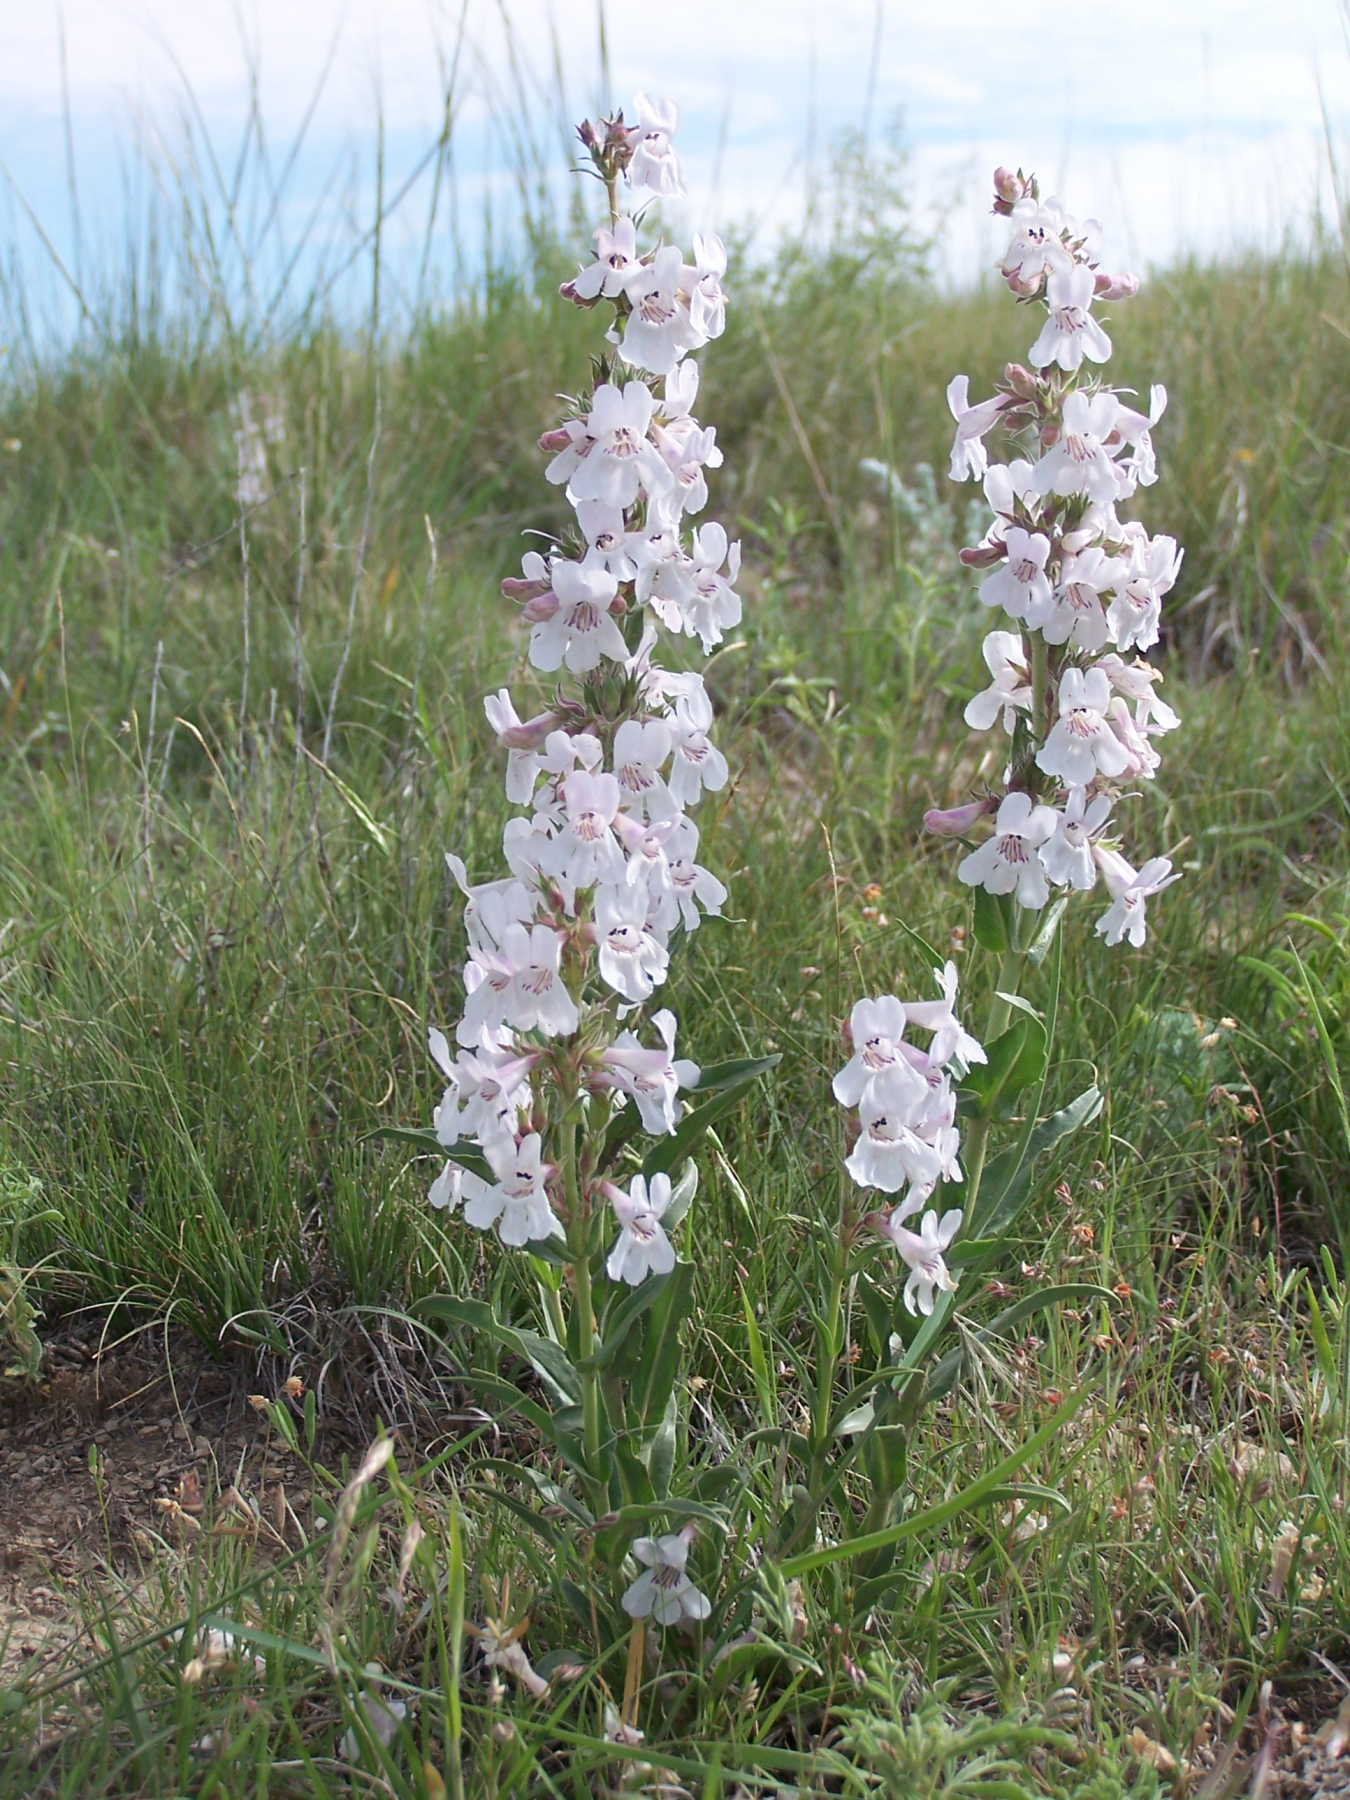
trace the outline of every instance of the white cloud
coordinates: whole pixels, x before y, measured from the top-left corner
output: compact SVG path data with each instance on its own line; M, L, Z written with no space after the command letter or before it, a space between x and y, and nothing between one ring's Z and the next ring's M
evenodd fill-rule
M1014 10L1003 0L890 0L883 10L872 124L902 113L923 201L947 192L954 167L971 170L968 199L954 218L946 263L958 275L974 268L988 166L996 159L1035 165L1075 211L1109 215L1114 239L1135 259L1158 261L1189 245L1207 248L1278 232L1282 207L1306 207L1317 191L1322 95L1337 122L1350 115L1350 61L1335 0L1077 0L1026 0ZM692 215L790 217L799 204L805 149L859 118L873 58L875 0L684 0L677 10L608 7L607 30L617 98L639 85L675 94L685 107ZM80 179L100 213L115 202L106 172L113 129L133 109L162 120L179 108L185 83L215 132L237 138L247 105L250 58L229 0L64 0L0 0L6 15L0 82L0 156L39 212L64 216L58 16L63 18ZM242 0L268 135L275 146L296 130L335 34L338 47L296 193L319 192L343 143L369 148L380 98L394 180L441 118L441 68L453 55L460 0ZM552 31L574 96L596 99L597 0L511 0L517 52L532 74L540 116L552 106ZM512 90L509 52L493 0L469 0L463 170L502 165L502 138L487 126L484 94ZM545 129L549 158L561 162L560 138Z

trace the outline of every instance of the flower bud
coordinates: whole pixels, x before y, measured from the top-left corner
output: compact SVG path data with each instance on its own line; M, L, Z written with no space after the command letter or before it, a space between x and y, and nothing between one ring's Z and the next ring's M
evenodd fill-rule
M1010 291L1019 298L1031 298L1037 295L1042 285L1043 273L1024 278L1017 270L1005 276Z
M993 182L996 198L1010 207L1025 196L1027 189L1027 183L1020 173L1015 173L1001 166L994 171Z
M593 153L601 151L603 144L603 140L597 126L587 119L582 121L576 129L578 138L584 147Z
M997 543L963 548L959 553L959 559L964 567L982 569L991 567L1003 559L1006 553L1005 546L1001 543Z
M500 586L503 597L516 602L530 601L550 591L548 581L540 579L525 579L518 577L503 578Z
M521 617L531 624L542 622L553 617L558 612L559 602L557 597L550 589L529 599L522 609Z
M498 734L498 742L504 749L532 750L541 747L548 735L560 724L557 715L551 712L546 712L516 726L507 728Z
M545 432L538 440L539 448L545 452L556 453L568 448L572 440L569 431L564 427L558 427Z
M1139 277L1132 275L1111 275L1099 269L1094 274L1094 294L1096 298L1107 300L1119 300L1133 297L1139 291Z
M979 820L993 809L996 803L992 796L951 809L929 809L923 816L924 829L937 836L951 837L965 835Z
M628 601L620 590L610 603L608 609L611 615L618 617L624 616L628 610Z
M1031 400L1037 396L1037 377L1023 365L1010 361L1005 367L1004 380L1011 392L1020 399Z
M617 171L624 171L631 161L633 152L642 135L640 129L626 127L621 112L612 120L607 122L606 155L611 158Z
M1060 425L1054 421L1047 421L1042 427L1039 434L1039 440L1043 448L1047 449L1051 448L1058 442L1061 435Z

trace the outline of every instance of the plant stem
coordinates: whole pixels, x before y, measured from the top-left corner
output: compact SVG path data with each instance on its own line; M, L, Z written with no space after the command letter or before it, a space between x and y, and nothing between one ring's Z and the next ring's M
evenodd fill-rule
M540 1282L541 1295L546 1312L558 1343L565 1349L567 1340L566 1321L562 1306L561 1296L557 1289Z
M1003 996L1016 996L1027 954L1014 942L1002 957L984 1036L985 1045L991 1044L1006 1028L1012 1011L1010 1001ZM972 1120L965 1139L966 1192L962 1230L968 1231L973 1222L987 1149L988 1135L992 1120L987 1113Z
M578 1119L566 1118L563 1124L564 1141L562 1167L568 1217L569 1242L577 1304L578 1338L582 1359L588 1359L595 1351L595 1319L590 1270L590 1215L583 1205L578 1166ZM598 1372L582 1369L583 1437L585 1462L594 1480L602 1485L600 1450L600 1397Z
M828 1444L835 1380L841 1349L842 1300L847 1268L848 1250L845 1210L841 1207L839 1227L830 1269L830 1283L824 1322L818 1334L819 1354L813 1428L814 1459L820 1464Z
M1032 668L1031 672L1032 702L1031 722L1033 735L1037 747L1044 743L1049 730L1051 701L1048 666L1048 646L1040 631L1032 633Z

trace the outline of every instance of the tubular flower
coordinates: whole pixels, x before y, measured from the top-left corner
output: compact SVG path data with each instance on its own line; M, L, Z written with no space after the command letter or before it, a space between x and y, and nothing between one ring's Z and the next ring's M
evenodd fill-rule
M908 1230L899 1220L898 1213L871 1215L871 1222L876 1231L894 1245L910 1270L903 1292L905 1306L912 1315L916 1310L926 1316L933 1312L936 1292L955 1290L955 1283L947 1269L943 1253L949 1247L961 1225L963 1216L960 1209L952 1209L939 1218L935 1211L924 1213L918 1233Z
M983 646L983 656L993 678L991 686L968 701L963 717L971 729L988 730L1001 715L1004 730L1011 736L1017 712L1030 710L1031 704L1030 667L1021 636L998 630L986 635Z
M1007 560L980 583L980 600L987 606L1001 606L1014 620L1030 619L1034 625L1052 606L1052 588L1045 571L1051 548L1050 540L1043 534L1015 526L1007 530L1005 540Z
M1108 778L1123 773L1130 758L1112 730L1106 717L1110 706L1110 685L1106 675L1096 668L1085 671L1071 665L1062 676L1058 700L1059 717L1035 760L1044 773L1061 778L1067 786L1086 786L1100 774Z
M687 1572L687 1559L692 1536L692 1527L686 1527L682 1532L657 1538L639 1537L632 1545L633 1555L645 1568L621 1597L624 1609L632 1619L650 1617L665 1628L685 1621L698 1622L710 1616L710 1600L696 1588Z
M1160 764L1157 740L1180 723L1157 691L1158 671L1127 654L1158 642L1163 601L1179 577L1181 549L1116 511L1158 477L1153 432L1165 412L1167 392L1155 384L1145 413L1130 406L1094 372L1113 350L1097 309L1135 294L1138 280L1099 268L1100 227L1090 219L1080 226L1029 177L1005 168L995 173L994 212L1013 224L1001 272L1015 296L1045 309L1026 363L1007 364L1001 393L972 406L965 375L950 381L946 400L957 427L949 471L953 481L980 478L993 519L959 560L979 572L979 599L1016 627L987 633L982 648L991 683L967 702L963 717L973 732L1001 728L1012 742L1000 755L1002 791L924 813L925 828L939 837L964 838L991 812L993 832L958 861L958 879L977 890L973 937L1002 958L991 1016L997 1055L964 1032L955 1013L956 969L950 961L940 975L941 1001L903 1002L894 995L857 1001L850 1020L851 1056L832 1082L837 1100L859 1110L845 1166L856 1183L904 1198L866 1221L897 1248L909 1271L902 1296L909 1310L932 1315L954 1288L944 1257L965 1217L982 1227L999 1219L998 1202L982 1200L986 1144L1004 1083L1035 1070L1040 1039L1011 1009L1024 1005L1016 984L1046 955L1064 903L1104 880L1111 901L1095 928L1108 945L1146 942L1146 903L1178 878L1168 858L1154 857L1137 870L1114 843L1116 821L1130 784L1153 778ZM968 1195L964 1210L927 1210L917 1231L904 1225L941 1183L962 1182L961 1117L969 1120ZM992 462L988 441L997 429L1010 438L1015 452L1007 462ZM1044 922L1024 917L1046 907L1054 886L1063 898ZM925 1026L933 1033L925 1053L906 1038ZM994 1065L986 1078L970 1074L985 1059ZM886 465L869 461L863 467L892 479ZM978 776L990 780L992 749ZM955 1081L966 1089L960 1113Z
M1002 801L995 822L994 835L964 859L958 868L958 878L967 885L983 887L993 894L1015 894L1020 906L1038 910L1048 900L1048 880L1038 851L1056 829L1056 814L1052 808L1034 804L1024 792L1012 792Z
M652 1176L650 1186L642 1175L633 1176L628 1193L611 1186L608 1192L614 1216L621 1228L619 1236L607 1259L606 1270L611 1280L637 1287L651 1274L668 1274L676 1265L675 1252L660 1222L671 1201L672 1191L669 1177L662 1172Z
M1151 858L1138 872L1117 852L1095 847L1094 853L1113 903L1096 924L1096 930L1109 945L1118 945L1124 937L1136 948L1142 947L1146 938L1145 902L1180 878L1179 873L1173 873L1171 861L1164 857Z

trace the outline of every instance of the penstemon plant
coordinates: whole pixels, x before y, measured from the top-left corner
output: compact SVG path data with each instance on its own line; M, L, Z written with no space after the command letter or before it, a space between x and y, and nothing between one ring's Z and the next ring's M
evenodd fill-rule
M467 1378L484 1402L536 1429L562 1481L516 1466L514 1477L535 1480L553 1515L574 1525L604 1609L605 1589L631 1619L665 1626L707 1618L711 1604L687 1567L694 1534L721 1525L715 1481L697 1479L679 1463L680 1333L693 1305L694 1263L680 1253L698 1177L691 1155L705 1131L777 1057L700 1068L675 1056L676 1017L657 1002L674 944L722 908L727 889L700 861L693 807L728 782L728 763L709 737L714 715L701 673L656 661L661 636L697 641L706 657L740 619L739 548L716 521L686 529L708 500L706 472L722 463L714 432L694 417L699 371L690 353L723 331L725 251L716 237L696 238L692 264L674 244L640 250L641 206L684 193L672 141L677 109L639 97L636 128L617 114L577 133L609 200L595 258L560 290L577 307L605 309L611 321L590 389L540 442L576 522L547 553L527 553L521 577L502 584L529 626L528 663L557 682L537 714L522 720L506 688L484 704L506 758L506 796L520 811L503 830L507 877L473 885L458 858L447 859L466 900L465 1010L450 1036L431 1030L430 1049L448 1084L435 1115L435 1137L446 1158L428 1200L521 1257L539 1300L532 1319L508 1318L504 1302L435 1295L426 1311L470 1335L477 1359ZM597 1619L595 1586L573 1603L586 1624ZM499 1485L498 1495L537 1525L539 1517Z
M999 789L924 817L929 832L969 839L990 819L994 829L958 863L957 878L974 890L973 940L998 960L982 1043L963 1029L956 1014L957 968L911 932L937 974L939 999L902 1000L891 994L858 1000L848 1024L851 1058L832 1083L837 1100L854 1110L829 1295L817 1329L820 1404L801 1454L808 1471L782 1538L787 1574L846 1556L857 1560L864 1604L885 1581L894 1545L923 1521L895 1518L904 1492L909 1431L921 1407L951 1390L970 1344L1061 1302L1111 1303L1112 1293L1089 1282L1034 1289L978 1327L957 1319L957 1276L993 1272L1010 1255L1012 1230L1034 1194L1037 1159L1101 1110L1095 1085L1058 1112L1042 1116L1060 981L1060 923L1069 900L1104 882L1110 902L1095 926L1108 945L1146 941L1145 902L1178 878L1165 856L1132 865L1116 838L1116 811L1134 784L1154 778L1160 760L1153 741L1179 722L1156 692L1159 675L1139 654L1158 642L1161 602L1175 582L1181 555L1175 542L1118 517L1116 508L1157 477L1151 434L1167 403L1163 387L1153 387L1147 415L1130 407L1091 371L1112 353L1093 302L1129 298L1138 282L1099 269L1097 223L1076 224L1028 178L998 170L994 210L1015 228L1001 271L1019 301L1045 310L1027 366L1008 365L1001 392L971 406L966 376L955 377L946 396L957 427L950 472L953 479L981 478L995 520L980 543L961 552L966 566L983 571L979 599L1011 621L983 643L991 682L964 710L973 730L1002 729L1010 743ZM803 1550L847 1468L860 1463L870 1481L870 1508L859 1532L839 1506L842 1543ZM838 1401L845 1346L840 1302L849 1281L863 1304L875 1357ZM984 439L997 424L1024 454L991 466ZM988 1158L992 1128L1020 1114L1012 1143ZM888 1245L906 1275L899 1292L876 1270ZM1045 964L1040 1010L1021 993L1025 975ZM1013 1476L1032 1445L992 1473Z

